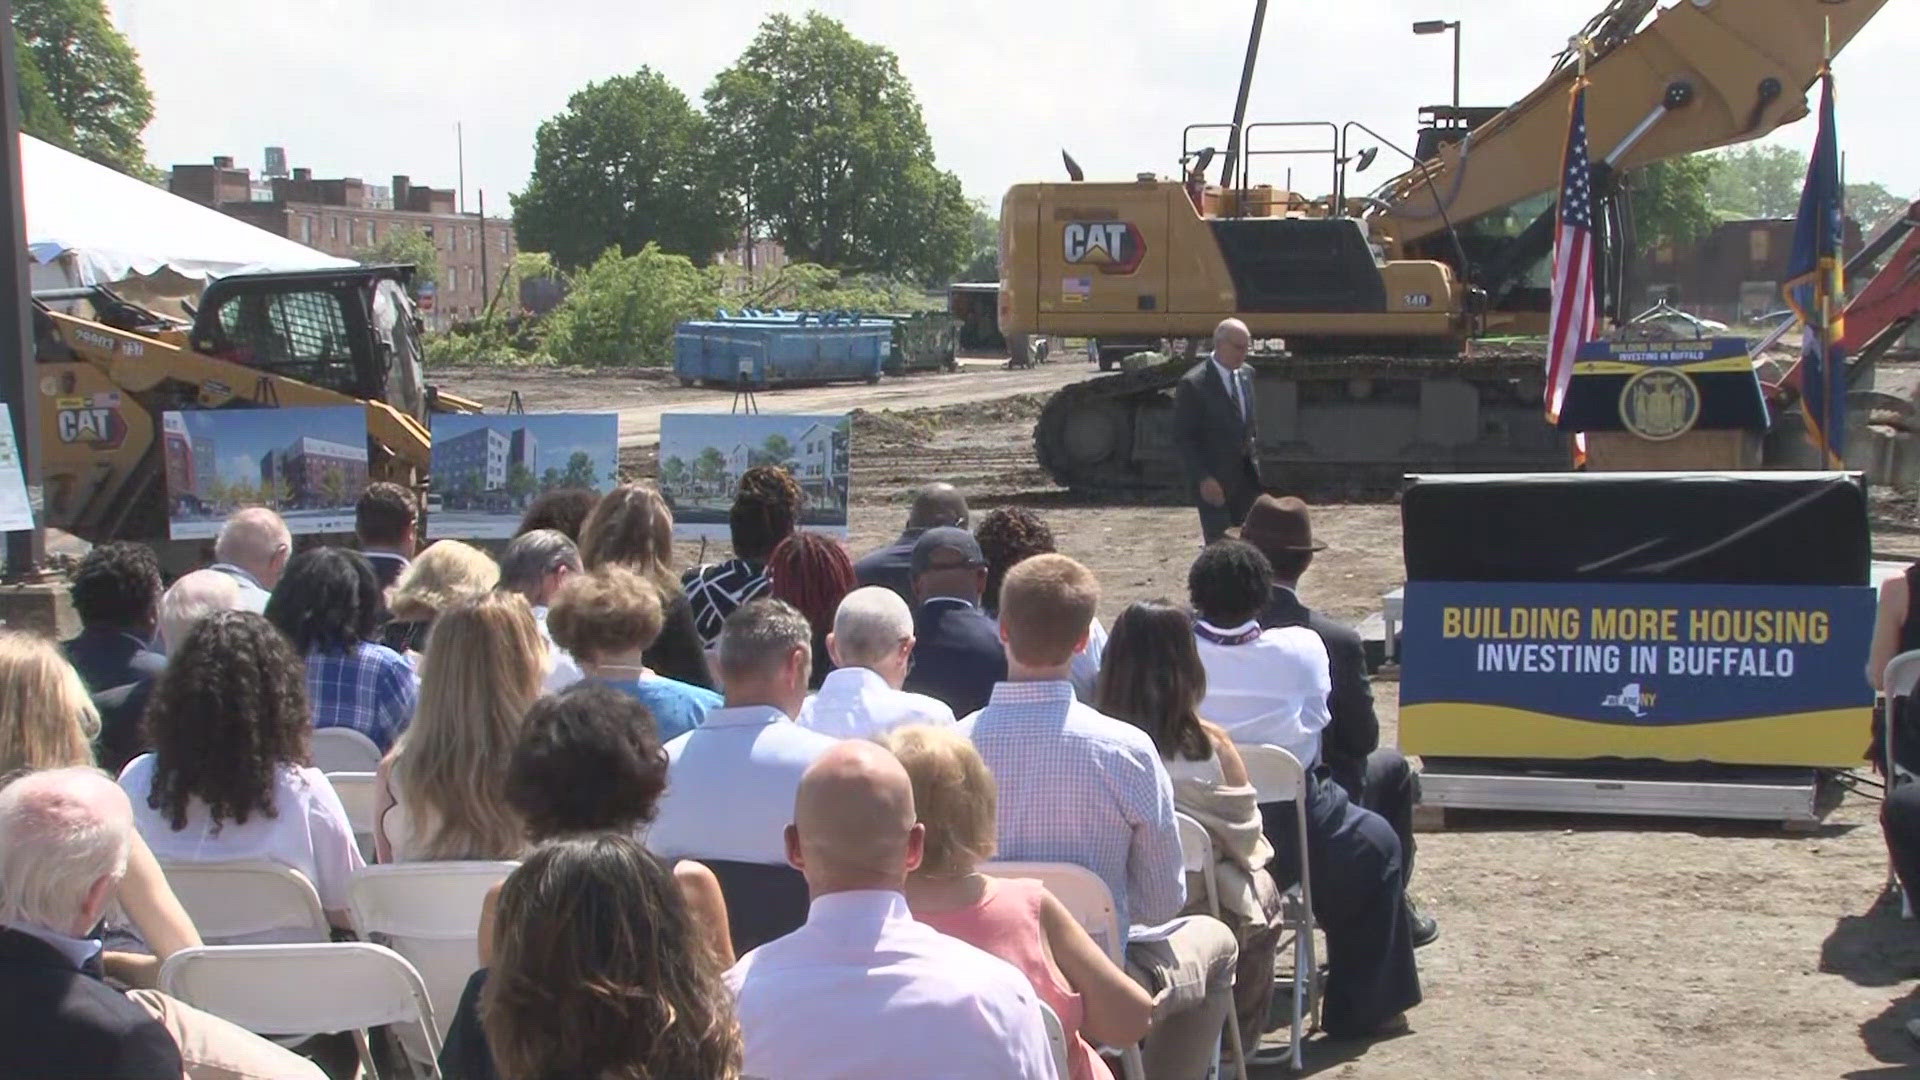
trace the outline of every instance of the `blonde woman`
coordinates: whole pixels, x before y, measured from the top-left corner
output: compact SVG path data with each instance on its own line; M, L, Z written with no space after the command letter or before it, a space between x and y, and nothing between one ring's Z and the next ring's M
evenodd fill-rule
M585 570L592 571L617 563L652 583L658 591L663 612L662 630L644 655L645 666L665 677L712 690L715 685L691 605L672 569L672 513L659 491L647 483L623 484L599 500L583 527L580 548Z
M99 731L100 719L77 672L66 662L55 643L30 633L0 630L0 784L26 771L95 765L90 741ZM178 950L203 944L192 922L172 892L150 848L137 834L131 842L127 872L118 889L118 904L153 953L152 957L114 951L103 955L107 972L131 986L152 987L161 962Z
M507 803L504 790L507 763L520 736L526 712L541 693L545 672L546 648L527 602L517 593L492 593L456 602L437 616L423 667L417 708L411 725L380 766L376 788L376 856L379 862L512 858L524 848L524 825Z
M1140 1041L1149 1027L1154 1001L1103 950L1038 879L993 878L979 868L996 853L997 789L994 777L970 741L951 726L908 725L884 733L878 740L896 755L910 778L916 811L925 831L922 861L907 879L905 894L915 919L1011 963L1029 978L1036 993L1058 1016L1070 1039L1070 1080L1111 1080L1112 1074L1088 1040L1121 1047Z
M382 633L382 642L397 652L409 655L418 663L437 615L458 601L484 595L499 585L500 566L486 552L459 541L441 540L421 551L395 582L387 602L391 620Z

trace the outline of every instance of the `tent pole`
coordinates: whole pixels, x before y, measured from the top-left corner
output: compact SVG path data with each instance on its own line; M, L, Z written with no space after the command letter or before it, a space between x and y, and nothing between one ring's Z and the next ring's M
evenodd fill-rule
M21 468L30 494L41 487L39 472L41 464L38 396L34 391L36 361L33 335L28 246L24 216L16 58L11 0L0 0L0 109L4 114L4 127L0 131L0 251L0 399L10 404ZM35 517L35 528L7 533L6 541L6 578L15 581L35 575L44 561L43 509Z

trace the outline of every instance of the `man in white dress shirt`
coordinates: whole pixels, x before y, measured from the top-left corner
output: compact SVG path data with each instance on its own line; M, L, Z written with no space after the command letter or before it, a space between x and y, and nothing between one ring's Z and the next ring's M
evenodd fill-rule
M951 724L956 720L951 709L940 700L902 690L915 642L912 611L898 594L883 586L867 586L848 593L839 607L827 643L836 667L826 677L818 692L807 699L795 721L802 726L836 738L872 738L898 726L914 723Z
M900 1077L941 1076L1025 1080L1057 1077L1039 1003L1026 976L1002 960L914 920L903 895L906 877L921 861L925 828L917 823L909 777L895 758L876 744L852 740L836 744L806 771L793 804L793 822L784 828L787 857L806 877L813 903L801 929L747 953L725 976L737 996L746 1077L770 1080L893 1080Z
M781 841L803 773L836 740L790 722L802 707L811 671L812 631L804 616L785 602L760 599L736 609L726 620L719 644L719 670L724 681L726 707L710 711L702 725L668 742L669 782L645 841L650 850L663 857L784 865L788 857Z
M1421 1001L1409 910L1405 905L1400 843L1391 826L1380 816L1354 804L1334 780L1320 753L1321 732L1328 722L1329 659L1319 636L1306 626L1262 630L1256 619L1271 597L1272 567L1260 550L1240 540L1223 540L1205 548L1189 570L1189 595L1198 616L1194 627L1208 691L1198 710L1201 717L1225 727L1236 743L1276 745L1291 752L1306 769L1307 856L1313 879L1314 914L1326 933L1329 976L1323 1000L1323 1027L1330 1035L1343 1038L1387 1035L1405 1027L1404 1012ZM1295 803L1261 803L1264 831L1276 854L1271 871L1283 889L1298 880L1299 859Z

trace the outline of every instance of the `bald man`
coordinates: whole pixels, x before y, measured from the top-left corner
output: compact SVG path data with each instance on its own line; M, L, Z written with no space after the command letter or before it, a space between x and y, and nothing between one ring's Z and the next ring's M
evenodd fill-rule
M214 551L216 562L209 568L233 576L241 590L241 609L263 613L271 591L276 586L292 552L292 536L283 519L273 510L261 506L237 510L224 522L216 538Z
M904 531L896 540L863 556L855 565L856 579L861 586L881 586L891 589L909 604L916 603L910 568L911 553L918 538L929 529L941 527L968 528L970 510L962 493L950 483L934 482L921 487L916 493Z
M925 829L917 822L909 777L890 753L873 743L846 740L824 753L803 775L785 837L789 861L805 875L812 901L806 925L747 954L725 976L737 996L747 1075L792 1080L886 1080L911 1075L1008 1078L1057 1077L1038 1001L1026 977L1007 963L914 920L903 895L906 876L920 864Z
M1262 490L1257 445L1257 415L1252 374L1245 366L1252 339L1245 323L1230 317L1216 325L1211 356L1190 368L1176 384L1174 399L1174 439L1200 516L1204 544L1224 537L1227 529L1241 522Z

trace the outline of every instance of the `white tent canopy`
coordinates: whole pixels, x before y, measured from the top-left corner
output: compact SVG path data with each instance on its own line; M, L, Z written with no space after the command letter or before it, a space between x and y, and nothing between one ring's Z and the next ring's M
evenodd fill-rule
M169 270L187 279L206 280L235 273L335 268L357 265L351 260L330 256L23 134L20 138L27 236L34 261L45 266L61 262L62 277L75 284L108 284ZM45 277L36 271L36 284Z

